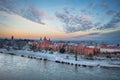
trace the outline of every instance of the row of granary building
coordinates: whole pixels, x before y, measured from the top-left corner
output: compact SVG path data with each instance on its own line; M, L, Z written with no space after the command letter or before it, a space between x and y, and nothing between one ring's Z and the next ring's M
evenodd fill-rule
M96 45L96 44L93 43L89 44L89 45L83 42L76 43L66 42L59 42L55 43L55 41L53 44L53 41L52 43L50 39L46 39L46 36L44 39L40 41L30 42L29 41L29 45L33 47L38 50L44 49L48 50L59 51L62 49L64 49L66 53L67 52L74 53L87 55L91 54L96 55L94 54L105 53L120 53L120 46L112 46L104 44L101 43L100 45L100 43Z

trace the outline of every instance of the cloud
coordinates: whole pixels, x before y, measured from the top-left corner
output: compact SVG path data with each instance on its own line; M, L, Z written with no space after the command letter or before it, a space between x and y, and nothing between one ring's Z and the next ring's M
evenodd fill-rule
M93 25L91 18L93 18L91 16L86 14L80 13L74 14L76 13L72 14L72 12L71 12L67 9L63 9L65 10L61 13L57 12L55 14L58 19L64 24L64 28L66 32L70 33L71 32L83 31L88 30L94 27L94 23Z
M113 10L109 10L105 13L108 15L112 15L116 13L117 12Z
M92 9L96 7L97 3L96 1L94 1L90 2L87 6L87 10Z
M99 32L96 32L88 34L88 36L91 35L89 36L93 35L91 36L95 35L98 35L102 33Z
M47 36L45 37L54 38L60 37L58 38L66 36L68 34L66 34L62 31L61 31L57 28L56 27L56 26L48 24L44 25L36 23L28 19L26 19L18 15L12 15L6 12L0 11L0 15L1 13L0 17L2 16L6 16L6 20L7 20L10 22L2 21L2 18L0 18L0 33L0 37L8 37L14 34L15 37L18 38L33 38L38 39L36 38Z
M15 4L16 3L12 2L16 0L11 1L13 0L0 0L0 10L5 11L9 13L9 12L14 10L14 6Z
M19 4L20 5L20 1L14 0L1 0L0 3L0 10L3 11L10 13L14 13L28 19L34 22L41 23L39 24L44 24L46 23L42 22L42 20L45 14L45 12L41 10L36 8L35 6L31 4L26 3L22 4L24 3L21 4L24 6L19 6L15 4Z
M69 11L67 7L66 7L64 8L63 8L65 13L68 14L69 14Z
M103 29L106 28L104 29L111 28L120 27L120 12L117 12L113 17L107 24L102 27Z
M26 6L29 6L27 8L22 10L23 12L22 11L20 15L35 22L42 24L46 24L42 22L42 19L45 13L44 11L37 9L34 5L30 4Z
M98 30L102 30L106 29L117 28L115 29L120 28L120 11L118 12L115 13L117 14L114 14L112 18L111 18L109 22L101 26L95 28Z
M108 8L108 4L106 2L102 2L101 5L102 7L107 8Z
M89 3L91 4L87 4L89 5L86 7L91 8L94 6L94 3Z
M120 30L116 31L106 33L102 33L98 32L92 33L85 35L79 36L73 37L75 38L81 39L85 39L89 40L87 39L92 40L120 40L120 36L119 33L120 35Z

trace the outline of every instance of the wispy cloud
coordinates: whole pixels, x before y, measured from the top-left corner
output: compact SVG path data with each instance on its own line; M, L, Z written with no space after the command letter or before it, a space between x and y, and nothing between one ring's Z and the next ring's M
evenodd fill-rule
M22 16L33 21L41 24L46 24L42 22L42 19L45 14L45 12L36 8L34 5L30 4L28 5L27 5L26 9L22 9L21 16Z
M107 8L108 8L108 4L106 2L102 2L101 5L102 7Z
M37 8L33 5L31 4L27 4L29 3L21 4L24 6L22 7L15 4L20 4L18 0L1 0L0 3L0 10L5 11L9 13L11 13L11 12L21 16L30 20L41 24L45 24L46 23L42 22L43 16L44 18L45 12L44 11Z
M116 13L116 11L114 10L109 10L105 13L108 15L112 15Z
M86 35L91 36L102 34L99 32L96 32L92 33Z
M83 31L88 30L94 27L94 23L93 25L91 18L93 18L89 15L81 13L73 14L72 15L72 11L71 13L68 9L64 9L64 11L62 13L56 12L56 14L55 14L58 19L60 19L61 22L63 22L64 26L66 32L72 32Z
M95 40L120 40L120 34L119 36L120 32L119 30L117 31L115 31L106 33L102 33L98 32L92 33L85 35L73 37L75 38L82 39Z
M14 8L15 4L14 1L16 0L0 0L0 10L5 11L9 13L12 11L14 11L14 10L15 6Z
M5 18L10 22L6 22L2 21L2 20L0 17L0 37L11 37L9 36L13 35L17 38L27 38L25 37L30 38L37 38L47 36L45 37L53 38L60 37L58 38L65 36L66 34L58 29L53 25L46 24L46 25L39 24L32 21L24 18L18 15L12 15L8 13L1 11L0 10L0 14L2 14L2 15L7 17ZM1 15L0 16L1 17Z
M101 29L106 29L111 28L120 27L120 12L117 12L113 17L108 23L101 27Z

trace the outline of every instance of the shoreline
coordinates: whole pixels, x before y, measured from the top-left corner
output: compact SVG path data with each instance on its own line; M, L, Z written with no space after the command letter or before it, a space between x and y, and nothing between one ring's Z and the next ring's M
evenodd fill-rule
M36 52L24 50L16 50L8 51L4 49L3 52L0 48L0 53L5 54L7 54L19 56L28 58L33 59L41 60L46 61L52 61L58 63L70 65L73 65L83 67L93 67L108 68L120 68L120 65L112 65L107 63L107 61L102 63L101 61L97 60L84 60L76 61L72 59L74 58L70 59L65 59L65 55L67 54L59 54L58 52L54 52L54 54L51 54L47 52L47 53Z

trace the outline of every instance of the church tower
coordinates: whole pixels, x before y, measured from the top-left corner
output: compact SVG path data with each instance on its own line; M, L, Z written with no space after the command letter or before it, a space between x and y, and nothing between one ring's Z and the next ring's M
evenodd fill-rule
M11 36L11 40L14 40L14 36Z
M45 36L43 40L46 41L47 39Z

